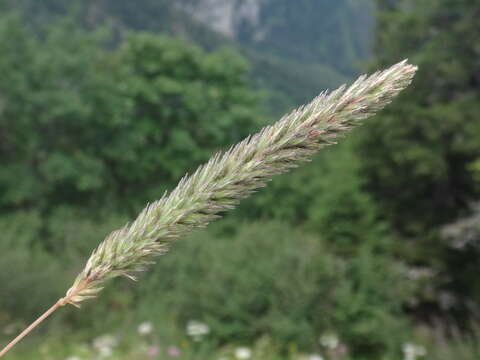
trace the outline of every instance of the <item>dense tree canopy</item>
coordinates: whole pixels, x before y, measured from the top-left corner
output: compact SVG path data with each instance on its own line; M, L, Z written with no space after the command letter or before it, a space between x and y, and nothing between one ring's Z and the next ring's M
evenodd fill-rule
M1 209L29 208L33 207L48 208L62 204L101 207L112 201L121 199L123 207L159 197L166 186L171 186L186 171L208 158L211 152L239 140L257 127L256 97L246 84L246 63L230 51L221 51L207 55L199 49L180 41L140 34L130 37L118 50L107 51L104 44L109 38L99 32L91 34L78 29L73 24L65 23L47 30L42 40L23 26L17 17L12 16L0 22L0 44L3 55L0 61L0 70L4 75L0 86L2 105L0 114L1 158L3 170L0 175L0 185L4 190L0 199Z
M480 150L480 123L478 116L480 109L480 49L477 44L480 34L480 2L472 0L453 1L439 0L430 2L406 1L391 3L381 11L376 50L378 56L374 67L383 66L407 57L419 67L419 72L410 90L365 128L359 140L359 148L362 159L362 173L365 177L367 189L373 196L401 240L397 246L412 263L431 266L437 274L433 287L443 290L426 295L429 300L440 305L443 291L455 299L455 305L469 303L480 296L480 289L474 285L477 274L475 262L478 257L478 248L472 243L460 248L439 237L443 226L469 213L471 204L477 200L480 192L475 176ZM452 307L451 303L443 309Z
M471 166L480 152L480 123L477 118L480 107L480 69L478 41L480 34L480 25L477 18L480 11L480 4L472 0L458 1L438 0L431 3L404 1L399 2L396 8L382 13L377 45L378 60L376 67L408 57L421 67L413 87L404 97L366 128L362 146L366 173L370 180L370 188L394 219L397 227L408 234L417 234L431 227L451 220L459 214L478 193L474 185Z

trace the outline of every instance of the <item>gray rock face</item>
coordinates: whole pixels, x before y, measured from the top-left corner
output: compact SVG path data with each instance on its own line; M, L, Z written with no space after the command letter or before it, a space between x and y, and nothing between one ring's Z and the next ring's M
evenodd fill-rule
M238 34L240 25L247 23L255 27L259 25L259 18L262 0L202 0L193 4L189 3L186 7L187 11L198 21L208 26L212 29L230 38L236 38Z

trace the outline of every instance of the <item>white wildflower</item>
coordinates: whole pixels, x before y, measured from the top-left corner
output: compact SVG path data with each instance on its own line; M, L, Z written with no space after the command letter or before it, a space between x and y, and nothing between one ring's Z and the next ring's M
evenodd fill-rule
M150 322L143 322L141 323L140 323L137 329L138 333L143 336L152 333L153 329L153 324Z
M239 347L235 349L235 358L241 360L250 359L252 355L252 352L250 348L246 347Z
M320 337L319 341L321 345L329 349L333 349L337 348L340 342L338 336L332 333L326 333Z
M324 360L324 359L321 355L317 354L311 354L308 356L308 360Z
M115 347L118 343L118 341L115 336L108 334L106 334L94 339L93 343L93 347L95 348L106 347Z
M113 351L111 347L103 346L105 347L101 347L97 350L99 350L99 354L100 358L107 358L113 355Z
M113 353L113 348L118 344L118 340L112 335L108 334L100 336L93 341L93 345L94 349L98 352L101 358L103 358L110 357Z
M426 349L424 346L411 343L405 343L403 346L404 360L415 360L419 357L424 357L427 353Z
M188 336L192 337L195 341L199 341L204 336L209 334L210 330L209 326L206 324L199 321L193 320L188 322L186 330Z

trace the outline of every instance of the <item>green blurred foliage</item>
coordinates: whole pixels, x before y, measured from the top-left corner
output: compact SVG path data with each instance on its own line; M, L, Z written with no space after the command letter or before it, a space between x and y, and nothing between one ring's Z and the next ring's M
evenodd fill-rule
M275 179L220 224L177 243L138 284L117 280L80 312L69 310L59 314L51 329L90 339L94 334L113 331L121 337L139 321L152 320L167 339L184 343L185 356L207 357L212 348L230 349L235 344L255 344L275 359L321 351L318 336L332 332L347 344L352 359L398 359L402 343L412 338L412 322L436 323L435 334L452 319L463 329L470 326L480 295L476 281L479 250L476 244L460 247L440 236L444 226L470 217L469 204L480 196L479 47L478 3L472 0L437 0L431 3L403 0L380 3L375 70L407 57L421 68L413 86L383 113L340 144L323 150L311 163ZM262 19L275 29L262 45L252 43L253 28L243 27L240 48L252 65L231 49L217 49L226 42L160 1L142 1L143 13L133 12L131 1L87 1L72 17L46 24L67 10L66 2L21 0L25 17L7 12L0 13L0 163L0 230L0 331L4 324L17 326L33 317L63 294L95 246L110 231L123 225L135 212L173 186L184 173L264 125L263 101L275 102L275 111L304 101L323 87L345 80L345 76L324 65L309 63L313 56L326 56L331 63L343 54L337 65L349 75L368 50L349 38L349 27L367 20L351 15L365 10L355 2L319 3L301 1L296 9L285 2L267 3L273 15ZM324 5L333 18L304 39L305 32L316 23L308 18L291 34L295 47L289 48L280 34L308 8L313 16ZM207 346L189 342L183 330L187 322L197 318L212 327ZM446 354L463 354L465 359L475 358L477 343L460 337L457 345L440 338ZM129 33L131 28L171 33L173 24L182 24L180 35L195 40L208 52L184 40L143 32ZM341 23L342 45L331 36L326 43L317 39ZM256 86L270 91L270 98L252 88ZM111 28L100 27L110 14ZM432 358L445 359L439 350ZM292 59L297 52L302 61Z
M401 307L413 296L417 284L409 279L406 266L390 255L367 243L358 246L355 254L338 254L336 247L319 237L277 222L241 222L231 218L174 245L167 256L159 258L157 264L136 283L120 280L110 285L100 298L87 304L79 311L65 309L57 314L50 328L67 334L88 335L129 331L145 319L159 325L159 336L175 341L189 341L184 329L190 320L200 320L208 324L211 330L207 340L212 348L236 343L251 344L266 335L285 350L292 346L303 351L320 350L318 340L321 335L334 332L347 345L351 354L377 359L388 353L396 353L409 335L408 320ZM60 209L46 222L52 249L37 241L44 235L39 214L22 212L3 217L0 225L4 231L0 269L2 288L9 296L0 298L2 326L19 328L65 291L74 276L82 267L91 250L102 237L125 222L125 218L111 215L98 217L94 220L70 209Z
M365 171L371 184L370 188L394 220L397 228L407 234L416 234L451 220L465 208L469 200L480 194L475 189L469 166L477 158L480 151L480 123L477 119L479 110L480 66L478 60L479 50L475 40L480 34L480 26L476 17L480 9L479 2L438 0L431 4L406 1L400 1L396 9L382 13L377 45L378 60L374 67L383 66L399 59L409 57L420 69L412 87L396 102L366 127L362 145Z
M77 210L59 207L47 218L36 210L13 212L0 218L0 227L2 231L2 238L0 242L0 279L1 283L0 314L4 314L8 320L0 319L0 326L11 322L20 321L26 322L36 315L45 310L46 306L54 302L71 284L72 279L82 268L91 251L103 237L107 235L111 230L119 227L125 223L125 217L108 215L99 215L95 219Z
M280 219L295 225L300 225L309 231L320 234L322 238L330 242L339 252L354 253L359 245L366 243L372 244L380 249L389 246L389 230L387 220L381 215L377 205L373 200L371 195L364 190L365 180L360 173L361 160L355 152L355 143L351 140L359 133L354 130L341 144L326 148L316 155L312 162L292 171L292 173L275 178L269 185L268 189L261 189L260 193L241 204L238 211L242 216L254 218L273 218Z
M43 248L43 244L37 240L41 227L41 219L37 212L21 212L14 215L3 216L0 220L0 227L2 231L2 238L0 242L0 252L1 256L0 267L1 296L0 297L0 318L3 324L19 321L13 314L18 314L20 308L22 313L28 316L33 316L47 304L54 300L58 291L63 291L61 282L53 282L52 279L56 278L57 273L62 271L60 262L56 261L54 256Z
M231 342L251 343L265 334L284 346L294 344L303 349L315 348L321 335L330 331L336 333L356 355L370 355L372 359L398 348L406 335L408 321L402 313L402 305L411 296L414 286L405 275L404 266L389 255L378 251L369 244L360 245L355 254L338 256L331 245L317 236L309 235L285 224L268 222L254 223L243 223L233 220L215 226L173 246L168 256L161 258L153 269L142 280L135 291L140 303L139 316L155 321L172 317L177 324L186 324L191 320L201 320L211 327L210 340L223 344Z
M104 44L109 39L105 34L84 32L68 21L46 30L42 39L24 27L17 16L9 16L0 22L0 44L3 55L0 61L0 71L5 75L0 85L2 100L0 116L0 135L2 139L0 153L3 170L0 174L0 186L6 190L0 198L0 210L23 208L38 208L48 211L59 205L101 208L120 199L122 209L139 208L148 199L157 198L168 186L172 186L183 173L209 158L212 152L236 142L258 127L258 95L248 87L246 80L247 65L237 54L226 50L208 54L185 42L144 34L135 35L126 40L118 50L106 51Z
M182 330L190 320L199 320L209 325L211 331L207 339L218 346L232 343L252 343L266 334L286 350L290 345L305 349L316 349L320 335L333 332L357 355L370 355L372 359L399 348L408 335L408 319L402 312L402 305L412 296L415 286L407 276L405 266L387 253L379 251L369 244L363 244L355 254L339 256L331 245L317 236L293 229L288 225L275 222L254 223L250 222L226 221L174 245L167 256L163 257L130 291L135 298L118 310L157 323L174 324ZM118 305L114 296L100 300L107 303L107 308ZM104 325L105 315L100 321Z
M52 22L58 16L73 14L79 23L88 28L95 28L106 23L112 25L118 37L126 30L144 31L166 34L188 39L209 51L225 46L235 47L251 64L252 70L250 80L258 89L267 90L269 98L267 105L279 117L285 110L306 102L318 94L319 89L336 87L357 73L371 53L374 25L373 0L337 1L300 0L296 2L273 0L246 3L242 0L231 0L226 7L231 6L233 10L232 25L236 34L232 37L215 31L209 26L199 21L191 14L196 12L214 14L218 7L205 0L178 0L174 2L167 0L138 0L134 3L129 0L41 0L4 0L4 7L21 11L27 23L39 26ZM251 12L252 22L245 19L245 9ZM188 6L194 11L185 11Z
M67 21L47 30L42 39L38 38L14 14L0 19L0 44L3 55L0 64L1 71L4 75L1 83L2 105L0 113L0 133L2 137L0 156L3 167L0 177L0 186L5 189L0 198L1 211L22 208L48 209L61 204L79 205L83 203L98 204L111 196L115 189L112 185L109 162L123 147L127 152L129 145L123 138L128 137L124 129L125 117L128 113L128 105L116 80L110 73L111 67L101 46L103 38L100 33L88 34Z
M193 171L197 165L207 160L214 153L240 140L260 127L258 112L258 94L250 89L246 81L247 63L231 50L218 51L208 55L199 49L176 39L171 39L145 33L129 37L116 54L116 61L124 66L122 76L126 90L125 94L132 106L132 112L127 115L132 123L127 133L138 142L127 162L119 163L116 171L126 191L122 201L127 202L140 194L139 207L166 190L166 185L171 188L187 171Z
M461 1L437 0L429 3L405 0L390 4L380 13L377 39L375 69L407 57L420 68L412 86L393 104L363 128L363 132L358 138L358 150L362 159L361 172L366 182L366 188L392 225L392 229L398 239L397 248L399 254L411 263L430 267L436 273L422 306L417 307L423 317L431 313L461 313L468 318L478 311L477 304L480 294L472 282L476 283L479 251L477 246L455 249L451 242L440 238L439 233L443 226L469 213L470 205L480 196L480 190L473 171L480 152L480 122L477 117L480 110L480 69L478 40L480 33L478 18L480 3L469 0ZM454 300L444 303L441 299L446 296Z
M360 64L368 58L371 52L372 36L374 24L373 9L373 2L369 0L363 0L351 1L347 0L327 1L298 0L294 2L287 0L265 0L260 8L258 21L250 23L246 21L240 27L239 40L255 48L267 48L269 52L283 58L297 59L308 64L320 63L324 65L328 65L342 73L352 75L358 71Z

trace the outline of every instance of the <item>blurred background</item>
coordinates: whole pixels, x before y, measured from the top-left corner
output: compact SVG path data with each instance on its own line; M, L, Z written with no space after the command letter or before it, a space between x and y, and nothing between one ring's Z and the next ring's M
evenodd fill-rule
M172 188L185 172L190 172L216 152L229 146L328 88L353 80L358 74L384 68L406 58L421 68L412 86L381 114L354 131L338 145L324 150L310 163L275 180L217 223L178 242L136 283L116 279L98 298L80 309L63 308L10 353L8 359L49 359L54 360L117 359L408 360L480 359L480 247L480 20L479 0L134 0L1 0L0 11L0 345L4 343L64 294L96 245L110 232L134 217L145 204Z

